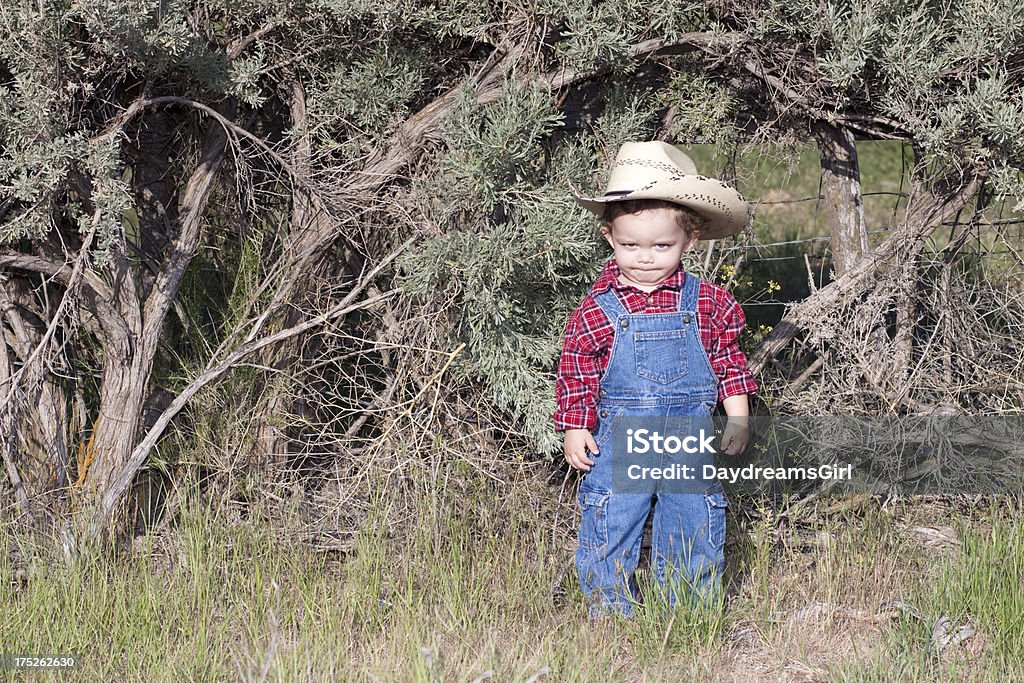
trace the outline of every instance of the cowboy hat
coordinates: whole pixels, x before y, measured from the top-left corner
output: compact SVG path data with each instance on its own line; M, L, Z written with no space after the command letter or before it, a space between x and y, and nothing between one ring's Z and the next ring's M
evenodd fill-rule
M700 175L690 157L672 145L659 141L646 142L627 142L620 147L603 196L589 198L581 196L573 189L574 199L582 207L603 218L607 203L640 199L659 199L683 205L695 211L707 219L707 223L700 235L700 239L716 239L736 234L744 229L749 219L750 206L736 190L722 181Z

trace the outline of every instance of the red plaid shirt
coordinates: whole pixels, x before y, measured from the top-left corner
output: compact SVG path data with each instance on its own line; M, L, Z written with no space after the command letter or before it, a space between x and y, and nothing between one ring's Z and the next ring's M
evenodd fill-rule
M632 314L669 312L677 310L680 290L685 274L682 267L649 294L619 282L619 269L615 260L611 259L585 298L569 319L556 380L557 408L554 417L556 429L595 429L599 382L606 369L614 336L614 326L593 298L613 287L627 311ZM719 382L719 400L735 395L755 393L757 386L748 368L746 358L739 348L738 339L745 323L744 312L732 295L717 285L701 281L698 295L697 320L700 337Z

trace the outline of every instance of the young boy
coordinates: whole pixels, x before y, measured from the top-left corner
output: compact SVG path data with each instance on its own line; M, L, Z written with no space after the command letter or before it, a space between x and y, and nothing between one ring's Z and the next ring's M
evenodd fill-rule
M699 175L691 159L674 147L663 142L625 143L619 151L603 197L575 199L602 219L601 231L615 255L569 320L557 378L556 428L564 433L564 455L569 465L585 472L578 495L582 513L576 562L581 585L591 604L591 617L612 612L631 616L635 599L632 576L638 562L643 529L653 504L652 568L656 579L674 605L681 587L695 595L707 595L717 590L724 563L725 499L717 483L709 483L699 494L663 488L648 494L614 490L613 467L614 421L708 416L720 400L729 419L718 449L727 454L739 454L747 445L748 394L757 390L737 341L745 321L742 309L726 290L685 273L679 260L701 239L715 239L741 232L749 218L749 205L727 184Z

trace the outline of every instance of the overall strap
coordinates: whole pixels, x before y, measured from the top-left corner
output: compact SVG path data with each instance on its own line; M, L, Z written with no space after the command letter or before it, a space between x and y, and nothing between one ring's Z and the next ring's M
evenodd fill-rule
M698 301L700 283L700 279L692 274L686 273L684 276L684 282L680 290L680 301L679 310L685 312L696 312Z
M594 296L594 300L608 317L611 324L614 325L619 316L629 314L612 287L607 290Z

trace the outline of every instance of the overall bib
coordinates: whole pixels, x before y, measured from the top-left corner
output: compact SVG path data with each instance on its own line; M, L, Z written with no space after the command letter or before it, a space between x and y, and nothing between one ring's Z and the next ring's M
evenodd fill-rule
M709 595L717 589L724 565L725 521L726 501L719 484L711 484L701 493L623 493L612 490L613 420L624 417L660 418L682 416L709 416L717 402L718 383L697 329L696 312L700 279L687 274L681 289L677 312L646 314L629 314L612 288L594 297L615 328L614 339L606 371L600 381L597 430L594 434L600 453L591 455L594 464L581 483L578 498L582 513L576 562L581 587L591 603L591 616L612 612L630 616L635 600L632 577L638 563L644 526L654 501L651 565L657 582L667 593L671 605L681 596Z

